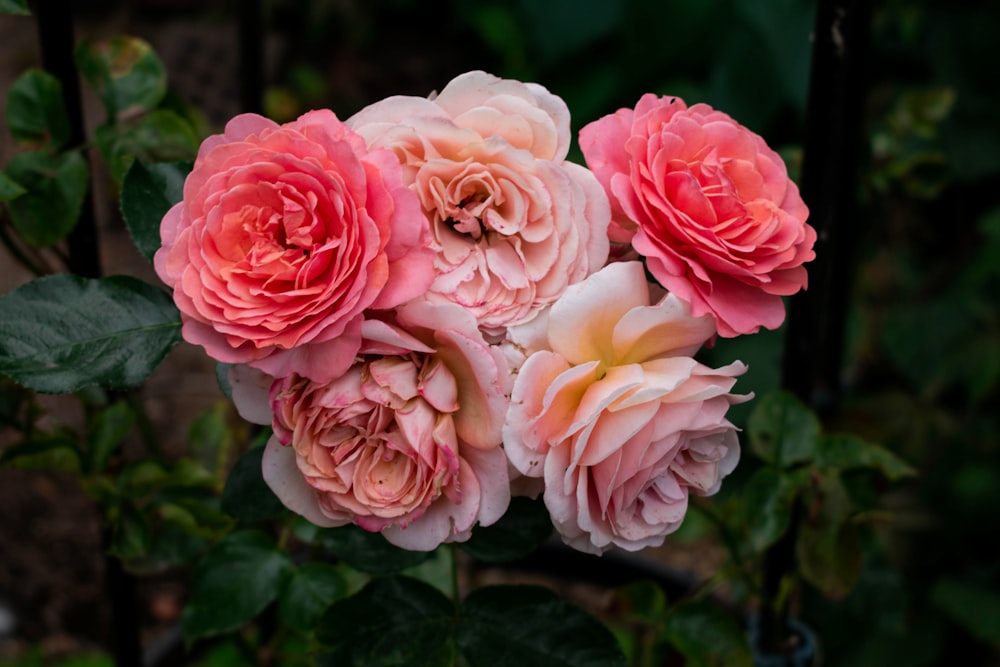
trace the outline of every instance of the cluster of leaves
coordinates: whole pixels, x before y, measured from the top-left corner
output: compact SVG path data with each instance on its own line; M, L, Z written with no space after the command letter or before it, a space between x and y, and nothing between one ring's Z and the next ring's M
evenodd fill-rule
M61 82L46 71L31 69L20 76L10 88L7 98L7 125L14 138L24 149L12 158L0 175L0 202L4 203L17 240L4 230L6 245L13 248L19 240L30 249L51 248L68 235L80 218L90 181L83 136L74 136L81 131L69 117ZM116 186L135 159L154 161L191 159L199 143L194 124L196 117L167 91L165 68L146 42L126 36L100 42L81 40L74 53L80 72L101 99L107 118L94 132L93 143L99 148Z

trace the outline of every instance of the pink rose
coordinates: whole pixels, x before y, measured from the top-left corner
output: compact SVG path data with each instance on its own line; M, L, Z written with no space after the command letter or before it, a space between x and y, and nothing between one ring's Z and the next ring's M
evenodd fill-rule
M735 427L724 418L729 405L750 399L728 393L745 367L741 362L711 370L691 357L715 332L711 317L691 317L685 304L670 294L651 307L642 265L637 262L614 263L572 287L552 306L547 323L547 347L528 356L516 378L504 430L504 448L513 466L527 476L544 478L544 501L564 542L579 550L599 554L614 545L631 551L662 544L665 536L679 527L687 508L688 495L712 495L739 460L739 444ZM539 342L533 331L525 338Z
M423 293L434 277L427 225L415 196L403 185L400 167L391 152L370 149L329 111L313 111L284 126L250 113L229 121L224 134L206 138L184 187L184 199L167 212L161 224L162 247L155 255L155 271L174 291L174 299L182 314L184 339L204 347L210 356L223 362L246 363L277 376L296 373L318 381L331 380L349 367L360 344L362 313L367 308L390 308Z
M815 230L805 222L808 212L779 155L767 146L763 139L724 114L702 103L689 108L678 98L658 98L648 93L640 99L635 109L622 109L582 128L579 142L588 163L610 197L613 219L609 234L613 241L630 243L646 260L647 268L668 290L690 304L694 315L712 314L716 318L719 334L726 337L779 327L785 318L782 297L806 288L807 276L803 263L814 259Z
M412 550L432 550L443 542L467 540L474 524L492 524L506 511L510 497L507 461L500 445L510 377L502 355L485 343L471 315L453 304L434 304L422 301L401 306L393 319L390 313L363 322L362 356L343 376L324 384L295 375L274 382L270 393L274 434L264 453L264 479L288 507L321 526L337 526L352 522L370 531L381 531L391 543ZM261 416L253 404L254 380L244 378L233 389L242 414Z
M604 265L609 247L606 231L610 216L608 198L589 170L566 161L570 135L568 110L564 102L538 85L500 79L482 72L471 72L455 78L433 99L400 96L387 98L364 109L346 122L372 146L393 149L404 168L405 181L417 194L430 224L437 274L427 298L436 302L455 302L473 312L483 330L496 335L508 326L526 322L570 286Z

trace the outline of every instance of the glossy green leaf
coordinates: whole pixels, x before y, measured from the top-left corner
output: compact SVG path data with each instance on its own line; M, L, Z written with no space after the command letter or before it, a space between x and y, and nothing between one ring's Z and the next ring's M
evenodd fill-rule
M292 565L288 556L277 548L271 538L259 531L239 531L230 534L211 549L197 566L190 599L182 614L181 623L184 635L187 640L233 631L248 623L277 598Z
M135 37L119 36L104 41L80 40L75 51L76 62L82 74L101 99L110 119L130 116L156 108L166 93L166 73L163 64L147 42Z
M881 446L869 443L857 436L848 434L825 435L821 440L814 463L821 468L841 470L847 470L859 468L868 468L877 470L891 481L916 475L916 470L894 454Z
M775 542L786 532L790 523L792 505L797 494L807 481L807 477L766 466L755 471L744 489L742 502L740 506L741 521L746 530L747 544L753 551L759 552Z
M95 138L115 182L120 184L135 160L151 163L192 160L196 154L199 142L190 125L173 111L159 109L143 115L137 119L99 127L95 132Z
M323 613L336 601L347 593L347 583L337 568L328 564L316 562L310 562L303 565L292 574L281 594L279 604L280 617L285 624L301 632L309 633L313 630Z
M122 179L121 202L121 211L133 241L143 256L151 261L161 244L160 225L164 215L170 207L182 200L184 180L194 164L190 162L155 163L146 164L135 160Z
M814 487L804 495L805 515L800 525L796 543L796 555L802 577L826 595L833 598L842 598L848 594L860 576L862 567L862 549L860 532L857 523L851 520L852 508L850 498L839 476L835 474L819 476Z
M3 13L17 15L30 15L30 11L27 4L27 0L0 0L0 13Z
M459 650L471 667L624 667L625 659L613 635L605 626L576 606L558 597L548 589L531 586L492 586L478 589L469 594L460 607L456 629Z
M23 385L41 392L66 393L91 385L115 388L134 386L146 378L180 339L180 318L169 296L160 290L136 278L121 276L90 280L63 274L35 279L0 298L0 370Z
M672 612L666 622L662 636L664 640L684 656L685 667L753 667L752 655L746 634L737 621L717 605L706 601L683 603Z
M221 499L222 509L230 515L243 522L252 522L274 518L284 513L285 509L282 503L267 485L262 476L262 459L264 448L258 447L247 451L239 458L229 474Z
M8 206L13 224L19 235L29 244L38 248L50 246L64 237L77 224L89 185L89 174L86 162L80 153L72 152L55 155L33 151L15 155L7 165L7 175L27 191L9 202Z
M551 535L553 528L549 514L542 502L523 497L516 497L511 500L509 508L500 520L488 527L476 526L473 530L471 538L466 542L457 544L460 548L483 562L501 562L513 560L526 556L535 550Z
M89 470L94 471L99 471L103 470L113 451L117 448L132 429L136 420L135 413L129 404L125 402L118 402L100 412L88 433Z
M765 461L779 467L784 467L811 460L816 454L820 433L820 424L815 414L793 395L787 392L776 392L763 397L752 412L748 422L748 433L752 450Z
M22 186L0 171L0 203L12 200L24 194L26 191Z
M395 576L373 580L355 595L337 602L323 615L316 632L317 639L330 649L322 664L340 667L452 667L454 654L453 631L454 607L450 600L429 584L408 577Z
M326 529L320 532L319 541L329 552L355 569L372 574L387 574L416 566L430 558L431 552L408 551L397 547L388 542L381 534L369 532L353 525L347 525L342 527Z
M35 144L53 149L59 149L66 145L70 138L69 120L63 97L61 84L57 78L41 70L31 69L20 76L11 86L7 96L6 118L11 133L18 142Z

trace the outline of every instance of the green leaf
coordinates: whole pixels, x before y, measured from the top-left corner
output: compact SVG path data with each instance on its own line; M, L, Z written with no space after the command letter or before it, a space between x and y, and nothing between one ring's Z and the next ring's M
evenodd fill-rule
M4 173L0 172L0 203L12 200L26 193L26 190L19 184Z
M310 562L303 565L291 576L281 594L279 605L280 617L285 624L301 632L307 633L314 629L322 614L336 601L347 593L347 583L337 568L328 564L316 562Z
M617 594L622 615L626 619L648 623L657 624L664 618L667 607L667 601L662 588L658 583L647 580L641 580L628 583L617 590Z
M761 552L768 546L776 542L787 531L791 517L791 511L794 499L808 479L800 475L785 472L765 465L754 472L743 491L743 501L740 507L741 520L746 530L748 546L756 552Z
M0 0L0 13L3 13L15 15L30 15L30 11L27 4L27 0Z
M429 584L408 577L395 576L373 580L355 595L337 602L322 616L316 638L331 649L323 664L341 667L452 667L454 654L453 633L454 607L449 599Z
M262 460L264 448L258 447L247 451L239 458L229 474L221 499L221 506L226 513L243 522L251 522L265 520L277 517L285 512L284 506L262 478Z
M135 413L127 402L118 402L100 412L88 433L89 470L93 472L102 471L115 448L120 444L132 429L135 423Z
M796 545L796 555L802 577L830 598L840 599L848 594L860 576L862 568L862 549L860 532L857 524L851 520L852 508L850 498L839 476L835 474L819 476L817 486L804 495L806 515L800 525Z
M229 535L209 551L196 568L191 597L181 616L182 630L186 641L235 630L248 623L277 598L291 567L291 562L287 555L277 549L272 539L261 531L237 531Z
M7 165L7 176L17 182L26 192L9 202L8 206L13 224L19 235L30 245L39 248L50 246L62 239L77 223L89 185L89 174L86 161L79 152L71 152L55 155L33 151L15 155Z
M814 463L821 469L847 470L859 468L868 468L877 470L889 480L894 481L917 474L915 469L887 449L867 442L857 436L849 434L835 434L822 437Z
M717 605L704 601L683 603L667 619L662 638L684 656L685 667L752 667L753 661L747 636L736 620Z
M180 322L176 308L164 292L138 279L125 276L91 279L62 274L35 279L0 298L0 370L23 385L40 392L65 393L96 384L109 388L133 386L143 381L180 340Z
M57 78L42 70L30 69L20 76L12 85L8 93L6 113L7 122L12 135L18 142L36 144L53 149L59 149L66 145L70 137L69 120L63 97L61 83Z
M81 471L81 453L75 439L69 434L53 434L37 435L5 448L0 453L0 465L37 470L59 470L77 472Z
M986 643L1000 649L1000 593L969 582L952 577L946 577L937 581L931 590L930 597L932 603L973 636Z
M355 569L372 574L387 574L416 566L430 558L432 552L409 551L397 547L388 542L381 534L369 532L353 525L327 529L320 532L319 541L329 552Z
M159 109L147 113L136 119L99 127L95 132L95 139L108 165L115 182L120 184L128 170L136 159L149 163L193 160L198 148L198 139L190 125L173 111Z
M499 521L487 527L478 526L473 529L472 536L467 542L459 543L458 547L480 560L486 562L501 562L515 560L531 553L547 539L552 532L552 521L542 501L521 497L513 497L507 511Z
M492 586L478 589L469 594L460 608L456 631L459 649L471 667L624 667L625 660L611 632L595 619L576 606L559 598L549 589L531 586Z
M208 540L191 532L182 526L168 521L163 521L152 534L152 539L147 556L149 560L158 565L180 565L185 566L195 561L200 554L204 552L208 545Z
M233 443L233 435L227 422L230 408L224 401L219 401L196 414L190 425L187 438L190 450L205 465L213 468L221 477L225 472L222 466L227 465L230 458L229 450Z
M101 99L110 119L132 116L140 112L155 109L166 93L166 74L164 66L148 43L135 37L119 36L99 43L88 39L80 40L75 51L76 62L82 74Z
M147 520L140 511L130 503L126 502L110 512L109 521L112 529L111 542L109 548L111 554L125 560L130 560L144 557L149 551L152 541L152 530Z
M154 255L161 245L160 225L164 215L170 207L182 200L184 180L194 164L190 162L156 163L146 164L135 160L122 179L121 211L133 241L143 256L152 261Z
M820 424L815 414L793 395L787 392L776 392L766 396L759 402L749 418L748 427L751 449L763 460L779 467L786 467L812 459L816 454L820 433Z

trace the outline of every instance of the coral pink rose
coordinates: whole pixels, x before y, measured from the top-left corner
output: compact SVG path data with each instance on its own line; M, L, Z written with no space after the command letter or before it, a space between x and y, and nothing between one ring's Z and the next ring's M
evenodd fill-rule
M631 550L658 545L682 522L690 494L709 495L719 490L721 479L735 468L740 453L736 429L724 417L730 405L750 398L728 393L745 367L740 361L719 369L708 368L691 357L715 332L711 317L691 317L685 304L670 294L651 307L642 265L637 262L614 263L572 287L553 305L547 323L547 347L528 356L517 376L504 429L504 448L513 466L527 476L544 478L544 501L564 542L579 550L598 554L613 546Z
M427 298L436 302L455 302L473 312L484 330L497 335L506 327L528 321L544 306L551 303L569 286L603 266L610 248L606 232L610 217L609 203L599 183L587 169L565 161L570 137L568 109L562 100L538 85L500 79L482 72L471 72L455 78L433 99L402 96L391 97L365 108L346 122L373 147L393 149L403 166L406 182L416 192L431 226L437 274Z
M345 374L329 383L316 383L296 375L276 381L271 388L274 434L264 453L264 478L286 505L320 526L337 526L352 522L370 531L381 531L390 542L411 550L432 550L443 542L466 540L474 524L492 524L506 511L510 497L507 461L500 445L510 377L502 355L485 343L471 314L452 304L433 304L422 301L400 306L395 316L383 312L384 319L367 319L363 324L362 357ZM253 379L242 381L234 395L244 415L261 414L252 404Z
M647 268L667 289L689 303L695 316L710 313L717 319L719 335L729 337L779 327L784 319L783 297L806 287L807 275L803 263L814 259L815 230L805 222L808 212L780 157L762 139L727 115L701 103L689 108L680 99L647 94L640 99L635 109L622 109L582 128L579 142L589 165L607 191L611 201L613 220L609 234L614 241L631 243L646 260Z
M209 355L222 362L246 363L277 376L294 372L318 381L329 380L349 367L359 346L362 314L367 307L390 308L423 293L433 278L433 256L428 246L429 231L415 195L403 185L400 165L389 151L369 150L361 139L326 110L313 111L284 126L250 113L230 120L223 134L209 137L201 146L194 168L184 184L184 200L170 209L161 223L162 248L155 255L155 268L161 279L174 289L174 299L182 314L184 339L203 346Z

